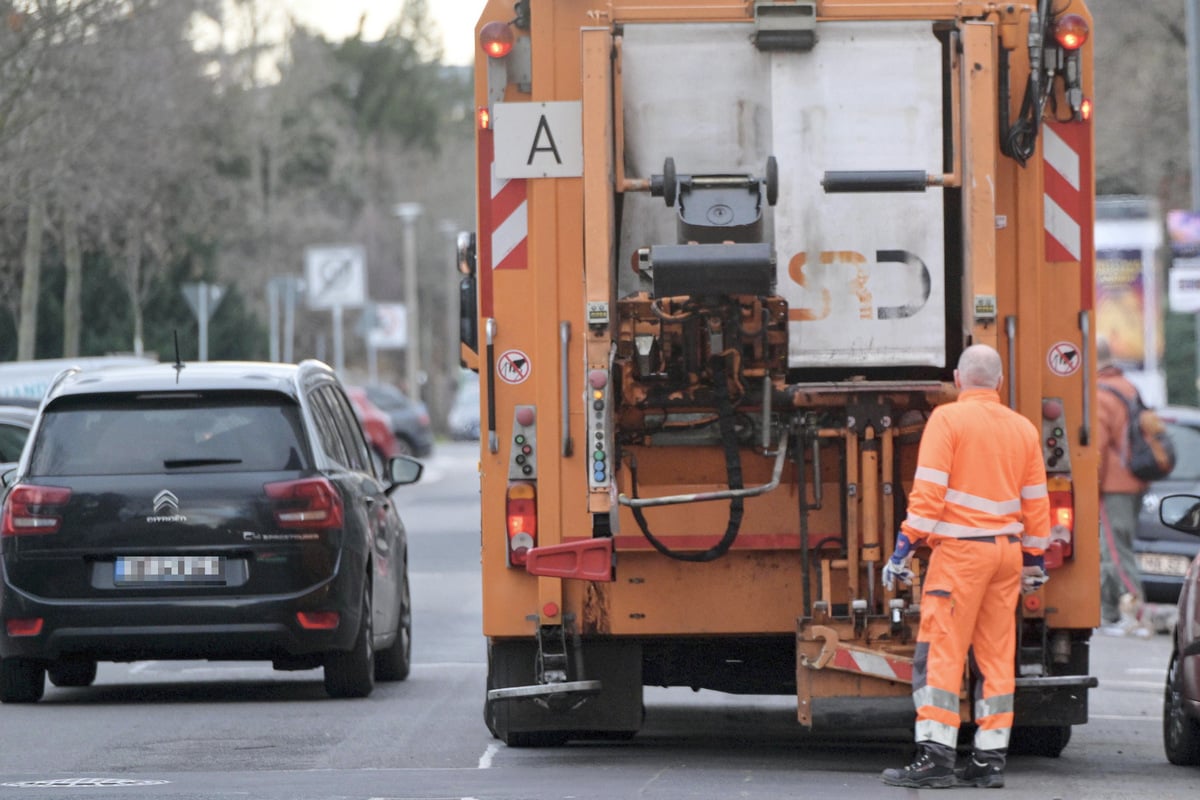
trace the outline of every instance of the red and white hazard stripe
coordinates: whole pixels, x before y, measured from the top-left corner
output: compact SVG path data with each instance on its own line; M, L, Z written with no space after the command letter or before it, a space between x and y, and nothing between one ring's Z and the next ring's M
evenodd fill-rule
M479 234L477 238L479 303L482 317L492 317L494 313L493 273L498 270L522 270L527 268L528 215L527 210L527 181L523 179L497 179L494 174L494 135L492 130L485 128L478 131L477 184L480 188L478 203ZM487 195L483 195L483 187L488 187Z
M491 212L491 238L492 268L497 270L506 269L525 269L527 264L527 249L528 227L526 185L526 179L500 179L495 176L494 161L491 166L490 184Z
M1081 261L1090 260L1092 241L1092 174L1090 124L1082 122L1051 122L1043 126L1042 149L1044 165L1044 206L1045 256L1048 261Z
M913 668L911 659L900 658L870 651L839 647L827 666L833 668L911 684Z

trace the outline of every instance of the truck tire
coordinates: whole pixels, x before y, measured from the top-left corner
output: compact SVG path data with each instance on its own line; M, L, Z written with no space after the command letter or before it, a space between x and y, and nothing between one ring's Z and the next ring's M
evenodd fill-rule
M327 693L333 698L361 698L369 696L374 688L374 674L375 666L373 642L371 591L370 582L366 581L360 622L353 646L350 651L336 651L326 655L324 669L324 685Z
M5 658L0 661L0 702L9 703L34 703L41 699L44 693L46 671L43 665L35 661L19 658Z
M58 687L86 687L92 685L97 675L97 662L89 660L70 660L53 663L47 668L47 674L51 683Z
M1054 758L1058 758L1069 742L1071 735L1071 725L1060 726L1014 727L1011 738L1009 752L1015 754L1040 756Z
M510 731L512 704L519 701L507 700L495 701L487 700L485 692L484 717L485 723L492 735L510 747L528 748L561 746L568 741L569 735L567 731ZM502 688L532 681L532 662L518 649L494 646L489 642L487 689Z
M1178 653L1173 653L1169 667L1165 686L1163 712L1163 740L1166 756L1172 764L1183 766L1200 766L1200 722L1189 716L1183 703L1182 674L1179 663Z

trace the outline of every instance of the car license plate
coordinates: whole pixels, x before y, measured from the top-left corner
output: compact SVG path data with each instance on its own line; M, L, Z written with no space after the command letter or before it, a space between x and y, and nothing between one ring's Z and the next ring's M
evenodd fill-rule
M1146 553L1137 553L1137 560L1139 568L1143 573L1176 577L1182 577L1186 575L1191 560L1185 556L1177 555Z
M225 565L223 556L133 556L116 558L114 581L117 584L150 583L224 584L225 580Z

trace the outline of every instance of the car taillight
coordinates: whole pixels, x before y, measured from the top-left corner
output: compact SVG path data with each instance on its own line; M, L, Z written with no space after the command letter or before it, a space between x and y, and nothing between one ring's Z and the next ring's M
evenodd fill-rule
M1070 480L1064 477L1050 477L1047 482L1050 506L1051 542L1045 553L1045 566L1049 569L1058 568L1064 561L1073 557L1074 515L1073 491Z
M296 613L297 620L301 627L307 630L333 630L337 628L340 622L340 614L334 611L316 612L305 612L301 611Z
M43 629L44 623L43 618L14 618L6 621L6 631L9 637L30 637L40 635Z
M3 518L0 524L0 536L9 536L56 533L60 528L62 520L61 514L72 493L69 488L31 485L18 485L12 489L4 503Z
M276 522L281 528L326 529L343 527L343 506L341 496L330 481L322 477L264 484L264 490L272 502Z
M536 489L533 483L513 483L508 488L506 502L506 520L509 563L514 566L525 565L528 550L536 546L537 526Z

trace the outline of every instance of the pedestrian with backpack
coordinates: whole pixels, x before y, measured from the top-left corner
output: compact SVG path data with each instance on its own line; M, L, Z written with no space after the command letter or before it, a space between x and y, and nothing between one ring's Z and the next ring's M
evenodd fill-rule
M1142 581L1133 548L1133 541L1138 513L1148 484L1133 474L1127 465L1130 429L1130 403L1138 397L1137 389L1113 360L1110 346L1105 338L1098 336L1096 341L1097 361L1097 442L1099 454L1101 569L1101 593L1102 633L1110 635L1147 635L1150 631L1137 620L1143 601Z

